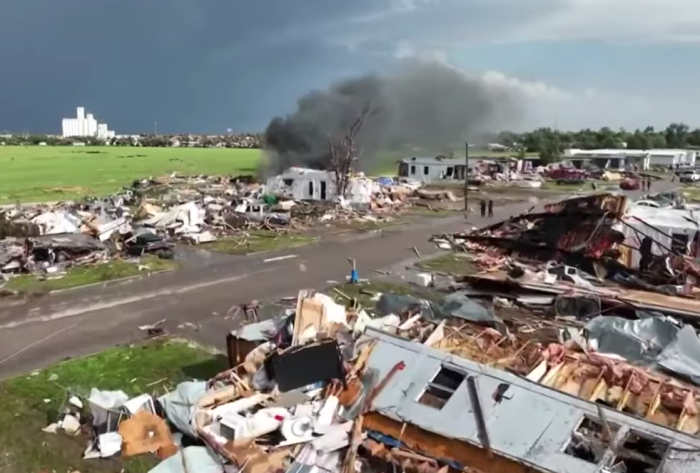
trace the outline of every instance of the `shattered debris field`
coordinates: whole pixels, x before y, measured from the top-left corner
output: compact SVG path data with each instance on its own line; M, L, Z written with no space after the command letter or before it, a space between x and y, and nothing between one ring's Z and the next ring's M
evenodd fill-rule
M230 307L231 331L224 336L228 363L184 345L161 341L76 360L0 383L0 459L0 472L49 471L183 473L301 473L382 473L512 472L517 473L679 473L700 471L700 303L698 255L700 240L692 207L675 192L645 196L660 207L637 205L624 195L600 194L559 201L481 228L430 237L443 254L398 274L377 270L377 280L359 279L354 271L345 284L332 283L328 296L308 288L278 300L251 301ZM149 337L164 337L173 324L166 320L137 327ZM684 245L678 245L682 229L693 232Z
M42 202L74 199L88 195L106 195L130 184L133 180L173 172L188 174L256 174L261 160L261 151L256 149L161 148L123 147L93 147L5 146L0 148L0 205L18 202Z
M72 395L87 396L93 387L106 390L123 390L131 395L148 390L163 393L174 388L177 383L193 377L207 379L226 367L226 360L183 342L160 340L141 345L114 348L97 355L69 361L0 383L0 401L5 407L0 414L0 470L4 473L23 473L47 471L108 473L124 471L131 473L145 473L160 461L156 456L140 456L127 459L116 458L104 461L81 460L86 445L85 436L50 435L41 432ZM42 437L37 442L37 431Z

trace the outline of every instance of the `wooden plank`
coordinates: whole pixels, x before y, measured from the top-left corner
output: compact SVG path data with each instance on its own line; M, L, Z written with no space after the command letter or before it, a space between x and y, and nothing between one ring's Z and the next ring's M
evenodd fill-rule
M456 461L464 466L476 469L483 472L494 473L537 473L538 470L499 455L498 452L493 451L493 455L490 459L485 450L468 442L448 438L432 433L411 425L399 423L380 414L374 412L364 415L364 429L373 430L394 438L399 439L410 449L430 457Z

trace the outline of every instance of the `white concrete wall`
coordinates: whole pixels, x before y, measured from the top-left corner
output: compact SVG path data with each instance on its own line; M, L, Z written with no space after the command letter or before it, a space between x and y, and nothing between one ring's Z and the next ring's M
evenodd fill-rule
M266 184L269 192L297 200L322 200L331 201L337 197L337 189L334 176L330 173L322 171L308 171L303 173L292 172L268 178ZM346 198L353 203L369 203L372 194L378 190L377 184L372 180L365 178L354 178L349 181ZM323 183L325 183L325 196L322 196Z

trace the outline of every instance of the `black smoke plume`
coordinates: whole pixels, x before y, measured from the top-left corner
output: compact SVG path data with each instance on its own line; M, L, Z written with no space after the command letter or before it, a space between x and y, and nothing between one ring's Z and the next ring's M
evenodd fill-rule
M322 92L313 92L299 99L297 110L289 116L273 118L266 129L265 138L269 172L278 173L291 166L300 166L329 170L329 140L343 138L349 127L368 103L374 112L366 120L356 138L360 167L367 168L370 160L378 151L412 147L424 150L442 150L462 140L473 139L483 134L512 125L520 112L518 96L502 87L497 87L476 78L471 78L450 67L433 63L417 63L403 66L394 74L384 76L372 75L343 81Z

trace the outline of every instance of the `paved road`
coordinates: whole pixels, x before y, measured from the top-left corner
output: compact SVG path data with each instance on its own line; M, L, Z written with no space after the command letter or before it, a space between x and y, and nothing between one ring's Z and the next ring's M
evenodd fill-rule
M466 227L463 218L437 219L379 234L339 236L310 246L245 258L234 259L228 258L216 259L204 266L107 285L70 291L0 307L0 377L15 375L70 357L93 353L113 345L141 340L144 334L136 327L166 318L167 332L181 334L196 341L223 348L226 334L234 328L234 322L225 318L231 307L256 299L265 301L294 295L302 288L320 288L330 285L329 281L342 281L349 272L348 257L356 258L361 277L370 277L370 269L386 268L415 258L413 246L425 257L438 251L427 239L434 233L457 231ZM521 203L495 208L494 222L529 209L533 204ZM675 188L674 184L666 182L655 185L657 191ZM487 221L475 216L468 223L479 226ZM199 329L177 327L186 322L197 325Z

